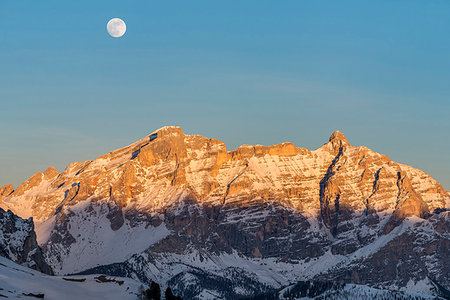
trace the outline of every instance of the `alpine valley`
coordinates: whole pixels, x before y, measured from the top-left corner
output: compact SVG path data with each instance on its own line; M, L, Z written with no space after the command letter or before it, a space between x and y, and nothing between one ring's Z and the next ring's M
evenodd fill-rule
M57 279L75 290L72 294L95 290L95 278L108 278L125 283L122 290L110 291L106 299L137 297L139 285L147 286L154 281L186 299L429 299L450 297L450 192L425 172L392 160L363 146L352 146L341 132L335 131L323 146L313 151L287 143L270 146L245 145L229 152L222 141L197 135L187 135L178 127L171 126L162 128L132 144L99 157L93 161L73 162L60 173L53 167L34 175L15 189L10 184L0 188L0 256L0 282L36 281L34 289L22 293L49 294ZM0 294L8 296L4 288L0 285Z

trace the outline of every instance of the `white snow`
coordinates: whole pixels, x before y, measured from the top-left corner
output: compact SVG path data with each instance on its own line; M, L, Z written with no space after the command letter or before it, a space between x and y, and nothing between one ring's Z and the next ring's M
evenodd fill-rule
M14 263L6 258L0 257L0 294L9 298L27 298L23 294L44 294L44 299L53 300L78 300L82 299L87 300L103 299L108 300L116 299L119 300L135 300L142 284L129 278L109 277L106 279L116 280L116 282L101 282L95 278L99 275L79 276L49 276L19 265ZM85 279L84 283L64 280L63 278L76 279Z
M70 208L78 212L69 219L70 234L76 239L76 243L72 244L65 255L61 265L56 262L53 257L49 257L52 267L56 267L55 271L59 274L67 274L79 272L96 266L125 261L134 254L139 253L156 243L170 234L164 223L156 227L148 226L144 223L131 227L128 220L116 231L111 230L110 222L105 213L105 207L96 205L90 213L86 213L83 206L90 202L84 201ZM40 241L45 240L44 236L39 235L44 234L48 236L47 230L48 224L42 222L37 230Z
M39 245L45 244L47 242L54 227L55 223L56 216L54 216L44 221L40 222L39 221L35 222L35 230L37 237L37 241Z

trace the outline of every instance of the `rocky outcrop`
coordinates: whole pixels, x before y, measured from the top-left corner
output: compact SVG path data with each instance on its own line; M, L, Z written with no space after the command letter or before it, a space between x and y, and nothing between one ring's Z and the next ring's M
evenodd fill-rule
M215 278L239 271L247 282L253 282L254 277L271 278L267 284L275 286L286 280L297 281L301 275L313 278L320 274L348 282L376 271L370 256L377 260L386 254L392 263L400 261L400 257L386 252L383 247L400 247L394 241L396 235L403 236L405 243L419 243L424 232L420 229L443 215L449 207L450 196L436 180L420 170L392 161L388 156L377 153L366 147L351 145L343 133L336 131L321 148L310 150L286 143L271 146L245 145L229 152L221 141L196 135L187 135L178 127L164 127L132 144L89 161L71 163L61 174L52 168L33 176L13 192L3 196L0 206L13 211L24 218L34 217L39 241L45 249L46 258L58 273L78 272L91 268L124 272L145 281L160 279L168 283L181 269L177 281L192 277L204 279L205 274ZM405 286L431 275L448 287L448 281L441 273L447 269L433 267L417 254L418 264L410 265L421 271L416 273L396 272L377 278L389 285ZM449 236L441 234L441 239L430 245L436 249L445 249ZM352 262L357 262L369 266L359 276ZM435 234L445 221L439 221L429 229ZM442 256L435 256L434 265L444 265ZM210 268L200 275L198 269ZM404 248L405 254L413 250Z
M0 208L0 255L12 260L17 263L27 266L47 274L53 274L52 270L45 261L41 248L37 244L33 221L32 219L25 220L15 215L10 211L5 211Z
M447 258L450 250L450 233L449 211L429 217L428 221L406 222L396 228L394 232L387 234L391 238L378 249L369 255L359 258L344 266L334 267L324 274L320 274L316 278L321 280L325 279L340 282L366 284L373 286L382 286L381 282L386 286L393 286L404 287L413 282L429 282L430 277L446 287L450 287L450 263Z
M351 146L342 132L334 132L325 146L313 151L297 147L290 143L268 146L242 146L232 151L227 151L225 144L217 140L195 135L185 135L180 127L165 127L129 146L111 152L92 161L71 164L60 174L52 167L41 173L37 173L21 185L11 194L3 197L2 207L9 208L24 218L32 216L39 222L48 219L63 207L70 207L84 200L97 201L109 201L116 204L120 209L153 212L166 208L175 199L183 198L188 194L204 203L240 202L243 206L248 199L271 199L302 213L313 215L321 214L325 225L331 228L336 226L340 219L345 220L345 210L362 211L370 208L380 212L393 213L400 217L415 215L422 217L438 207L445 207L448 197L440 184L425 173L420 174L425 185L421 185L415 177L420 171L391 161L387 156L376 153L367 148Z
M10 195L14 190L13 186L10 184L6 185L4 185L4 186L0 188L0 203L2 202L2 198Z
M279 206L269 205L261 201L252 203L245 207L226 204L220 208L202 206L196 202L182 203L164 213L164 224L172 230L171 234L146 250L125 261L85 270L83 274L105 273L114 276L128 276L148 283L157 279L179 289L178 293L189 299L199 299L202 291L211 289L211 281L217 286L212 291L216 295L233 299L263 292L270 287L275 288L303 277L313 280L363 284L386 289L404 290L439 295L428 278L432 278L445 287L450 287L448 256L450 237L447 232L449 224L447 211L433 216L426 220L410 216L388 233L383 233L383 219L373 212L352 219L337 227L338 235L332 237L311 220L292 210ZM252 284L254 278L272 278L269 285L265 279L259 282L269 286ZM231 273L236 281L228 279ZM244 291L249 294L235 294Z

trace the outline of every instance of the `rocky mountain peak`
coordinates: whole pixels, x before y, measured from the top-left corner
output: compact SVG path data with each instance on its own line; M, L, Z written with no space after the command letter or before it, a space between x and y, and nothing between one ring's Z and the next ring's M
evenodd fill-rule
M0 195L4 195L5 196L10 194L14 189L13 190L13 185L11 184L8 184L4 185L4 186L0 188Z
M7 196L11 194L14 190L13 186L11 184L7 184L0 188L0 204L2 199L2 198Z
M12 186L2 187L3 198L0 207L11 210L22 218L34 217L38 239L51 266L60 274L74 273L93 268L103 273L111 263L115 271L117 264L145 281L160 278L162 273L153 273L153 264L171 266L179 260L171 254L181 255L180 269L167 269L165 281L185 283L185 276L177 270L185 270L190 278L190 263L196 272L214 261L232 261L226 272L248 264L241 259L282 259L284 270L272 276L303 276L303 270L315 270L314 257L320 267L334 260L336 268L316 270L340 279L348 273L357 282L387 282L405 287L412 277L410 270L422 270L414 276L415 283L427 276L426 270L448 286L448 243L440 232L448 232L450 196L437 181L423 171L392 161L385 155L377 153L366 147L351 146L342 132L334 132L327 143L318 149L310 150L286 143L269 146L257 145L244 145L228 152L222 141L197 135L186 135L180 127L168 126L152 132L140 140L90 161L72 163L60 174L52 167L36 174L11 193ZM441 271L414 264L433 252L432 265L442 265ZM358 273L346 272L353 270L352 261L368 260L363 269L357 268ZM407 267L394 269L378 274L374 270L398 266L399 256ZM260 265L256 269L264 268L265 276L279 267ZM343 257L354 255L345 267ZM212 276L221 280L230 276L217 274ZM193 248L202 256L189 256ZM201 283L206 275L195 273ZM409 254L415 255L416 259L410 261ZM222 262L217 271L223 272ZM297 264L290 267L289 260ZM309 276L319 275L312 271ZM228 286L221 281L220 286Z
M324 144L325 145L321 148L327 151L331 154L335 156L342 152L346 149L352 146L350 144L347 140L345 136L342 132L338 131L334 131L330 137L328 142Z
M339 131L334 131L331 136L330 135L329 142L335 143L333 142L341 142L343 144L350 145L347 140L344 134L345 133L343 133Z
M181 127L177 126L165 126L158 129L151 134L153 134L157 133L159 138L160 137L161 137L169 135L184 135L184 133Z
M51 166L47 168L43 173L45 179L52 179L59 175L59 172L52 166Z
M380 210L395 210L398 215L422 215L427 212L425 202L431 211L439 207L444 207L447 195L439 192L439 184L428 175L406 166L399 166L384 156L364 147L351 147L343 133L335 131L323 147L312 151L287 142L271 146L253 145L244 145L234 150L227 151L225 144L218 140L197 135L186 135L179 126L167 126L156 130L137 142L99 157L92 161L71 164L60 174L52 167L36 174L21 185L11 195L12 187L3 189L2 207L11 209L22 217L33 217L37 220L42 221L60 211L64 207L68 208L88 199L97 201L103 200L122 209L130 209L152 212L170 205L174 200L188 197L209 203L222 203L232 200L249 198L262 199L274 199L298 210L315 214L319 211L325 212L324 216L329 216L328 210L338 198L341 206L359 210L378 205ZM336 212L330 211L331 215L327 219L332 226L331 217ZM355 190L360 191L356 197ZM397 174L407 168L402 174Z

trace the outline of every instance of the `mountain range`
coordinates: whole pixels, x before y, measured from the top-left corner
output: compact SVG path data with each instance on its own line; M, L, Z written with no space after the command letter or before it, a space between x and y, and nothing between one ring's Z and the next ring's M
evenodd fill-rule
M8 259L48 274L86 276L97 274L125 277L147 285L154 281L171 288L185 299L235 299L268 295L280 298L288 291L300 287L318 285L345 291L349 289L379 291L446 297L450 286L450 193L438 182L425 172L397 162L364 146L352 146L341 132L336 131L322 147L312 151L287 142L271 146L245 145L229 152L222 141L197 135L186 135L180 127L168 126L155 131L137 142L88 161L71 163L60 173L53 167L37 173L15 189L9 184L0 189L1 224L0 239L0 254ZM6 230L6 220L25 219L8 223L21 224Z

